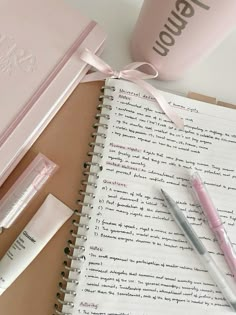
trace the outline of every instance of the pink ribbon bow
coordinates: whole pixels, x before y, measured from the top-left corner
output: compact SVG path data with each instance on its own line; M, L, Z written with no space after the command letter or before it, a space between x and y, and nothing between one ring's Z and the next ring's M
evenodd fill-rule
M120 71L116 71L114 70L100 58L89 50L85 49L80 52L80 57L83 61L97 69L100 72L94 72L86 75L82 82L88 82L93 81L102 80L108 77L116 78L120 78L131 81L135 83L142 88L151 94L156 100L159 105L163 111L169 118L178 128L183 129L184 125L183 121L180 117L167 102L161 93L155 88L150 84L143 80L156 78L158 76L158 72L152 64L145 62L137 62L131 63L127 65ZM154 74L147 74L137 69L142 66L148 66Z

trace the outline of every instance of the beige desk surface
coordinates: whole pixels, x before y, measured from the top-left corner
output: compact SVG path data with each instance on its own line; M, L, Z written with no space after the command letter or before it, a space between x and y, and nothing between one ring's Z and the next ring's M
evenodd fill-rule
M80 84L62 108L22 160L8 179L0 189L0 199L22 172L39 152L44 154L59 165L59 170L48 182L26 209L11 228L0 235L0 259L43 202L48 193L51 193L74 210L76 206L75 201L79 198L78 191L81 187L80 182L82 178L83 162L88 160L87 153L89 149L88 144L91 139L92 125L95 121L94 117L97 111L96 108L102 82L92 83ZM66 242L70 237L69 231L71 224L70 219L58 232L31 264L5 292L0 298L0 315L51 315L55 313L53 307L56 301L56 294L58 290L58 283L60 280L60 273L63 269L62 264L65 258L64 249Z

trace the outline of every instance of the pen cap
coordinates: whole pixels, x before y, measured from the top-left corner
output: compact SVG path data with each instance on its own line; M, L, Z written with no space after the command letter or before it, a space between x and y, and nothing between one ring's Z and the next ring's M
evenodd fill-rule
M214 205L204 184L201 178L197 172L195 172L191 177L191 182L193 190L200 205L206 217L211 228L215 228L222 224L222 223L217 210Z

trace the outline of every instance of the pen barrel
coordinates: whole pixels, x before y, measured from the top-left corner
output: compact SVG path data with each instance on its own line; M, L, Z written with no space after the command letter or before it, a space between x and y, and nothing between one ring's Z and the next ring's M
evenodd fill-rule
M218 242L221 249L224 254L225 259L231 271L235 278L236 278L236 254L234 250L233 246L227 234L225 229L224 229L223 225L221 225L212 229L216 237Z
M185 217L183 213L174 200L166 193L162 190L163 195L169 207L171 213L175 221L188 240L199 257L203 265L209 273L212 279L221 291L223 295L233 310L236 312L236 287L227 282L225 275L219 269L210 255L206 249L204 245L197 235L194 230Z
M236 311L236 287L235 287L230 283L226 280L225 276L217 266L216 264L207 251L204 255L199 255L201 261L204 267L206 268L210 275L212 279L221 291L223 295L233 310Z
M222 224L222 222L219 215L217 210L212 200L209 195L207 190L203 184L197 186L193 186L196 197L207 219L210 228L213 228L214 226L218 226Z

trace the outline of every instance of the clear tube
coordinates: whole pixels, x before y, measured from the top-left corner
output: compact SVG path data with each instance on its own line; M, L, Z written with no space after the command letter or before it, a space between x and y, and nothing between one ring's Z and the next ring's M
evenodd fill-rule
M3 197L0 201L0 232L3 231L3 228L9 228L14 222L28 204L37 193L47 181L55 172L59 167L40 152L31 163L25 170L8 191Z

